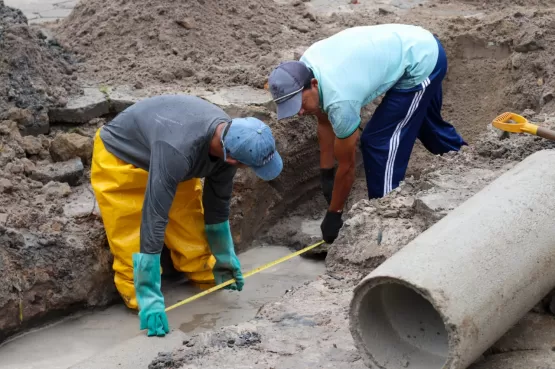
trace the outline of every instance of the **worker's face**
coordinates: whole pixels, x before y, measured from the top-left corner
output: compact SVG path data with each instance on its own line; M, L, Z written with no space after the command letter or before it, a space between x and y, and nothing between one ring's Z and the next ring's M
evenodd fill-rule
M301 108L298 114L302 116L305 115L313 115L317 113L320 109L319 104L319 99L318 84L317 80L313 78L311 81L311 85L310 88L304 89L302 92L302 103Z

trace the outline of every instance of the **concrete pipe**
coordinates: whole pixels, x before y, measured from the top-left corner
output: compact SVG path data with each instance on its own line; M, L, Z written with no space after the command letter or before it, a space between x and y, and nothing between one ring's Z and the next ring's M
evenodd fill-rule
M463 369L469 366L545 296L555 285L555 150L536 152L504 174L427 230L362 280L355 289L350 308L350 328L356 345L368 367L386 369Z

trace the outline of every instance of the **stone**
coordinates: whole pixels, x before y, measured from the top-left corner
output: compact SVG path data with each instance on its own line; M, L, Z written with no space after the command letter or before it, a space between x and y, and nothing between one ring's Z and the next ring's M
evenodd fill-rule
M6 166L6 171L7 171L13 174L19 174L24 172L24 169L23 164L18 161L13 161L15 162L8 163Z
M22 140L21 144L27 155L38 155L41 151L43 148L42 144L40 139L34 136L24 136Z
M544 314L529 313L523 318L500 339L491 348L496 352L506 352L532 350L550 350L555 344L555 317Z
M191 18L183 18L185 19L176 20L175 23L184 28L188 30L194 29L196 28L194 22Z
M468 369L555 369L555 352L544 350L539 351L524 351L507 353L492 355L470 366Z
M113 113L119 113L126 109L140 100L147 96L138 91L135 91L130 88L124 86L124 87L117 88L109 92L110 106L110 111Z
M315 15L311 12L306 12L303 16L303 17L308 19L313 22L316 22L317 19Z
M4 213L0 213L0 225L5 225L7 222L8 218L8 214Z
M50 122L69 123L85 123L95 118L108 114L110 111L110 104L106 97L106 95L97 88L83 88L84 94L70 99L65 107L58 107L49 109L48 115Z
M554 93L553 89L548 91L546 91L542 96L542 103L545 104L546 104L553 100L555 91Z
M71 196L66 203L63 208L64 216L71 218L81 218L86 217L92 214L96 216L96 217L100 217L99 207L91 188L90 187L86 190Z
M9 120L5 120L1 122L0 123L0 134L5 135L18 135L19 133L18 127L16 122L14 121Z
M45 134L49 132L49 123L48 116L44 112L36 113L35 115L28 109L22 109L14 107L8 110L7 114L3 115L9 120L15 121L23 134L28 135L32 135Z
M92 157L93 145L93 139L76 133L62 133L57 135L52 142L50 148L50 154L54 160L58 162L62 161L66 161L79 156L84 163L89 163Z
M540 41L536 40L529 40L527 41L521 42L521 43L515 46L515 51L521 53L526 53L534 51L541 49L545 49L543 45Z
M383 16L391 14L393 14L393 12L385 9L383 8L378 8L378 14Z
M84 167L80 158L76 158L65 162L58 162L44 166L36 167L31 174L31 178L44 184L45 184L51 181L61 182L65 182L72 186L78 185L84 173Z
M307 33L309 32L309 28L305 26L301 25L291 25L290 27L291 29L299 31L301 33Z
M93 126L100 127L106 124L106 119L104 118L95 118L88 122L89 125Z
M6 193L10 193L13 189L13 185L11 181L6 178L0 178L0 192Z
M27 126L32 124L34 120L33 116L31 111L27 109L22 109L14 107L9 109L7 115L7 119L10 120L14 121L20 125L23 126Z
M70 193L71 195L71 190L70 186L66 183L63 183L51 181L45 185L43 186L42 191L47 195L58 198L63 197L67 197Z

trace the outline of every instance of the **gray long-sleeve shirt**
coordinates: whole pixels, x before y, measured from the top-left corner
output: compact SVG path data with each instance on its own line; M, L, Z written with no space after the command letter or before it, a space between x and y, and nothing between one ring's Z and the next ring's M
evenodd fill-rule
M185 95L162 95L139 101L121 113L101 129L100 136L107 150L114 155L125 162L148 171L148 180L142 212L142 220L140 234L140 249L142 253L160 253L163 247L168 215L179 183L194 178L205 178L203 194L204 217L206 224L216 224L227 220L229 216L229 206L236 168L219 159L209 155L209 145L217 126L221 123L231 122L230 117L220 108L197 97Z

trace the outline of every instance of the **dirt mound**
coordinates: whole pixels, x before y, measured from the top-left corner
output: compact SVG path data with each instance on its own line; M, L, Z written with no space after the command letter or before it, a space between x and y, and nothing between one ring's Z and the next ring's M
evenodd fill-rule
M168 2L163 0L117 1L92 0L81 2L61 25L58 31L59 40L65 45L87 58L87 73L92 79L107 83L121 82L146 84L154 82L171 82L179 79L189 84L214 86L249 85L262 88L270 66L274 65L280 56L279 52L310 39L319 26L315 17L306 11L304 3L300 2L295 6L281 6L272 2L262 2L254 0L229 1L219 0L208 0ZM286 18L289 26L283 24Z
M11 119L18 123L23 133L34 134L47 133L49 128L47 111L50 106L55 105L61 106L65 105L68 93L76 93L78 90L72 76L74 69L71 56L51 40L47 40L47 36L35 28L28 26L27 20L21 11L8 7L0 0L0 87L0 120Z
M155 91L166 88L178 89L203 86L209 89L225 86L246 85L262 88L272 68L280 62L300 56L305 47L316 41L348 27L388 23L405 23L423 26L438 35L445 47L449 60L449 71L445 81L444 113L471 144L495 116L504 110L530 110L549 112L555 111L555 85L552 50L555 28L552 21L553 11L542 7L549 2L538 2L533 9L508 2L503 10L474 2L446 2L422 5L407 12L364 10L356 12L314 16L314 6L301 1L286 5L248 0L229 2L210 0L183 2L166 2L161 0L113 1L92 0L80 3L69 17L56 27L56 34L62 44L83 56L82 76L97 83L114 85L129 84Z

